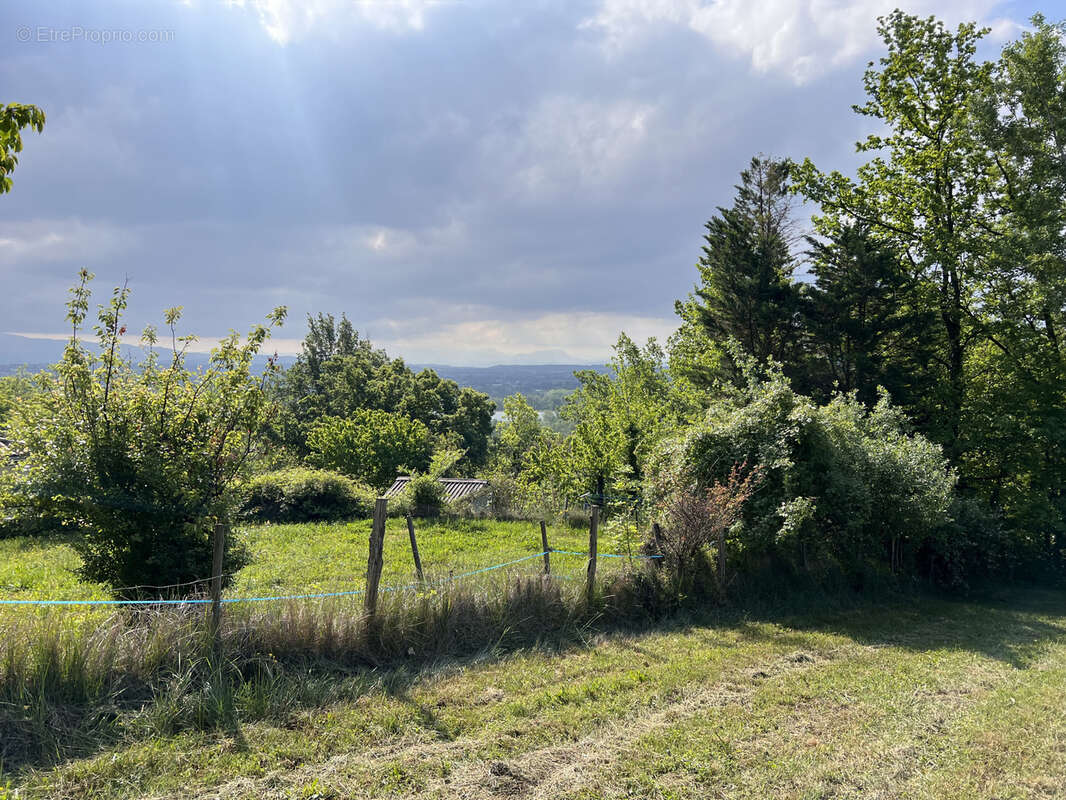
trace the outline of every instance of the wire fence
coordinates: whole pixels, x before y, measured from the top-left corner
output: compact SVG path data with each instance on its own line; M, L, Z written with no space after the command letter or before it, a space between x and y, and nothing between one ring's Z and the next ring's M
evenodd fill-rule
M216 602L214 597L193 597L180 598L118 599L0 599L0 606L165 606L208 605ZM436 588L481 574L503 569L523 562L556 554L589 557L589 552L549 549L512 560L472 570L433 581L425 581L380 587L377 591L386 592L416 591ZM219 597L217 602L221 604L276 602L323 599L366 595L366 588L341 591L297 594L236 597ZM209 583L216 578L207 578L162 586L146 585L123 587L117 591L148 588L155 589L171 589ZM662 559L662 555L597 553L596 558L605 558L649 560ZM552 578L567 577L548 573ZM227 573L224 577L232 577L236 573Z

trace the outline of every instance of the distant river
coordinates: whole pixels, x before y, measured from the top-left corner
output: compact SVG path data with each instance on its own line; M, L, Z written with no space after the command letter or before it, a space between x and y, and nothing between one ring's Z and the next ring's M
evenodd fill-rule
M493 413L492 418L493 422L501 422L504 416L504 411L498 410ZM537 411L539 418L543 421L545 412L543 411Z

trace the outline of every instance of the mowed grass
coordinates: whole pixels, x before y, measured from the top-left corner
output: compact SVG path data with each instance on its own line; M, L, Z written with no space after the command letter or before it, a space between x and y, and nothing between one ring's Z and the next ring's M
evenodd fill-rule
M1020 590L993 600L913 599L821 612L707 610L639 631L594 634L594 625L515 653L487 645L477 658L409 662L374 668L308 663L301 672L265 661L260 675L240 689L233 720L207 730L152 723L153 709L120 718L128 736L111 732L46 768L25 760L5 775L0 763L0 798L371 798L783 798L1037 798L1066 796L1066 595L1058 591ZM238 532L254 559L227 590L230 597L360 589L365 571L369 521L341 525L259 526ZM471 522L417 523L423 561L430 583L541 552L539 527L531 523ZM107 597L105 588L76 580L77 556L66 539L0 541L0 597ZM405 521L388 521L383 586L407 586L414 577ZM40 615L50 625L90 626L112 612L75 607L37 611L11 606L2 613ZM475 583L540 571L543 561L533 558L506 569L461 579ZM552 527L551 546L579 551L587 545L587 531ZM584 575L584 557L552 554L553 573L578 579ZM626 552L625 531L604 531L603 550ZM625 569L624 559L604 559L601 571ZM41 713L63 715L61 704Z
M172 797L177 798L571 798L1035 798L1063 796L1066 786L1066 599L1060 592L1034 590L993 601L922 599L822 613L690 617L643 633L601 635L551 652L540 649L413 669L374 670L351 675L335 703L293 708L279 719L237 722L226 732L189 732L126 744L49 770L25 770L9 780L18 797L92 798Z
M9 540L0 549L1 598L18 604L0 604L0 772L50 764L98 751L102 747L184 729L213 730L238 717L274 719L297 703L319 706L352 693L343 680L364 667L469 655L487 647L512 648L571 636L597 612L588 609L582 581L586 559L581 553L552 553L552 577L545 577L540 524L478 521L417 521L426 581L417 581L406 521L390 520L386 539L383 582L375 617L366 612L363 599L370 521L349 524L257 526L234 532L251 561L232 578L217 646L209 639L208 611L204 605L116 606L94 602L109 597L104 587L78 581L78 556L70 538ZM588 533L563 527L551 530L551 544L562 549L581 546ZM629 560L615 557L602 572L605 585ZM171 598L205 591L201 586L165 592ZM55 600L77 604L36 604Z

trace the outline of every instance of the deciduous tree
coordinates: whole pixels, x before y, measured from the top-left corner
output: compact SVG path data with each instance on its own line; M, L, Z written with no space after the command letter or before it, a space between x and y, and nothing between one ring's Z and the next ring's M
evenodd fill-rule
M11 173L18 164L18 156L23 147L21 131L28 128L40 133L44 130L45 114L39 107L27 104L11 103L0 107L0 194L10 191L12 184Z

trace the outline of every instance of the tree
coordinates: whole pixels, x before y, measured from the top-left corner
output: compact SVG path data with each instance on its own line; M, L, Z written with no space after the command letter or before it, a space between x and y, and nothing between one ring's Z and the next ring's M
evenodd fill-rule
M965 400L966 349L972 340L971 308L987 252L987 232L993 223L987 204L992 162L972 123L971 108L991 87L992 65L976 62L976 46L985 32L971 23L961 24L953 34L934 18L923 19L897 11L879 19L879 30L888 53L865 71L864 82L868 101L854 110L888 129L885 134L873 134L857 144L859 152L874 154L852 180L837 172L821 173L808 158L794 173L797 189L822 206L822 214L815 219L817 232L831 238L847 225L860 223L902 256L915 276L926 280L937 308L942 345L936 357L947 376L937 413L945 421L937 436L955 462L960 457L962 412Z
M893 249L860 225L848 225L836 230L829 241L808 238L809 267L815 282L804 287L802 315L807 364L791 371L804 374L796 383L821 400L828 400L835 392L856 392L859 399L871 406L878 399L879 388L886 388L895 403L907 410L911 418L927 428L934 411L927 399L935 395L934 378L943 376L928 368L938 339L929 333L938 329L926 285L912 276Z
M252 373L253 360L274 328L282 323L286 309L278 308L242 341L234 332L213 349L207 371L191 371L185 367L185 352L196 337L175 334L181 308L169 309L164 315L171 332L171 347L160 356L156 329L148 327L140 337L146 353L139 361L122 352L128 289L116 288L109 304L99 307L95 349L82 341L89 307L91 274L84 270L67 306L73 333L59 364L37 376L38 390L14 412L8 434L18 451L24 454L13 491L20 503L80 533L74 545L82 558L81 574L91 580L107 583L124 595L152 594L153 587L204 580L211 575L212 556L211 533L216 523L229 524L235 511L234 489L245 477L249 456L260 441L260 430L269 414L269 403L263 388L265 376ZM231 548L227 556L227 573L239 564Z
M336 471L365 482L380 491L389 487L401 471L423 470L429 465L432 449L429 431L424 424L403 415L374 409L359 409L348 418L324 417L314 423L308 436L309 461L315 466Z
M540 422L539 415L522 394L515 394L504 399L503 417L496 429L496 444L494 456L494 469L514 477L520 474L525 466L528 455L546 433Z
M996 182L988 202L999 218L989 232L989 259L979 290L980 304L972 321L981 338L970 359L974 395L964 417L967 452L964 467L976 489L1003 511L1019 530L1045 532L1047 552L1062 558L1066 526L1066 341L1066 161L1066 25L1050 25L1038 14L1032 18L1032 29L1006 46L995 68L993 84L977 106L975 127L989 151Z
M950 31L934 19L920 19L897 11L879 21L888 54L864 74L868 103L855 109L888 129L858 144L871 157L852 180L837 173L820 173L808 159L795 173L797 188L823 207L815 225L822 236L833 241L858 224L900 257L914 280L914 299L903 299L902 312L917 322L923 305L936 309L936 322L920 340L934 355L913 389L918 398L902 400L922 430L944 445L959 474L962 493L976 495L1007 517L1018 543L1040 540L1041 555L1028 554L1030 562L1066 557L1066 411L1066 374L1062 333L1066 320L1066 49L1063 27L1034 16L1032 30L1005 46L998 62L977 62L975 49L984 32L971 23Z
M18 155L22 150L22 140L21 131L26 128L42 133L45 122L45 113L34 105L11 103L0 107L0 194L11 191L12 182L10 175L18 164Z
M1009 358L1028 368L1041 369L1051 363L1061 371L1064 347L1063 334L1066 321L1066 147L1066 24L1049 25L1039 13L1032 20L1033 29L1005 47L996 68L994 85L977 106L977 127L991 153L998 179L993 203L1001 215L993 234L992 268L986 273L990 279L982 296L985 312L991 317L989 338Z
M672 377L666 365L666 354L654 339L649 339L642 349L622 332L616 344L608 375L587 369L574 373L581 385L568 399L560 414L575 426L565 443L569 473L567 478L575 488L599 501L611 495L636 495L644 476L647 459L658 443L695 414L696 404Z
M274 427L273 436L299 459L309 454L308 435L317 421L327 417L350 418L358 412L367 409L399 414L424 423L437 447L460 449L465 453L461 468L469 469L486 463L494 406L488 396L439 377L434 371L426 369L416 374L399 359L390 359L384 350L373 348L369 341L360 337L345 316L338 323L332 315L308 316L308 329L301 354L295 363L280 376L273 389L282 411Z
M718 214L706 223L705 245L698 265L700 283L689 298L676 304L676 312L696 334L702 329L709 341L720 347L728 338L737 340L746 352L760 359L788 360L796 344L796 294L791 279L794 263L790 250L791 236L791 199L789 191L789 165L784 161L755 157L742 173L733 207L719 207Z

